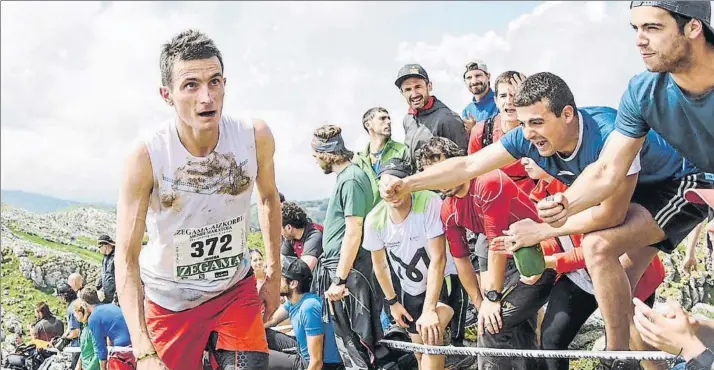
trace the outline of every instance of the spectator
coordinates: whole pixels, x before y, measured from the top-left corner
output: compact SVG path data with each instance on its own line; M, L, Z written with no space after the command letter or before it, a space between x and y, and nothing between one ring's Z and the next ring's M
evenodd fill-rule
M366 111L362 118L362 123L363 127L369 136L370 142L364 150L355 154L352 161L360 167L369 177L372 188L375 206L380 200L377 173L379 173L381 165L393 158L399 158L405 160L409 160L409 148L404 144L394 141L391 137L392 132L390 115L386 109L381 107L375 107Z
M265 326L269 327L289 317L295 333L295 338L299 347L299 354L294 360L293 370L304 369L313 370L322 369L333 370L344 369L338 350L332 323L323 323L322 318L322 300L315 294L309 292L312 280L312 272L305 262L299 259L294 259L288 264L283 264L280 295L287 298L287 302L277 310L274 316Z
M283 241L281 249L281 255L288 257L300 258L309 266L312 272L315 267L319 258L322 254L322 240L324 227L320 224L314 223L308 218L304 209L294 202L285 202L282 208L282 231Z
M70 274L68 278L68 283L72 289L75 293L82 289L83 288L85 283L84 278L80 274L75 272L75 273Z
M95 349L95 345L92 333L86 326L88 322L91 313L89 309L89 305L83 299L77 299L74 305L74 314L78 321L84 326L80 335L80 359L75 370L100 370L100 364Z
M61 336L64 332L64 326L63 322L52 315L48 305L44 302L39 302L36 306L35 314L38 321L34 326L32 331L34 338L40 340L48 342L52 340L53 338Z
M412 163L418 167L416 161L416 151L433 136L444 137L454 142L465 151L468 145L468 135L464 129L464 124L459 115L451 110L434 96L431 95L432 85L427 73L420 64L407 64L400 69L395 83L409 106L409 110L403 121L405 133L405 144L409 147Z
M467 63L463 77L464 81L469 91L473 96L472 100L464 109L462 113L465 129L468 134L477 122L484 121L497 115L499 113L495 100L495 95L493 91L490 87L490 76L487 65L481 60L475 60Z
M67 329L62 337L70 340L69 347L79 347L80 324L74 315L73 303L77 298L77 294L68 283L61 283L57 288L57 293L65 304L67 305ZM79 353L72 353L71 369L75 368L80 356Z
M107 303L118 302L118 298L116 294L115 269L114 264L114 258L115 242L107 235L103 235L98 238L98 248L100 253L104 255L101 268L101 275L96 287L99 293L103 303Z
M87 325L93 336L95 351L98 358L101 370L119 370L132 369L136 367L134 356L131 352L115 352L110 355L108 354L107 341L109 340L113 346L131 346L130 334L121 310L119 307L113 304L104 304L100 301L96 290L92 287L87 287L80 292L80 297L88 306L89 316Z
M266 274L265 274L263 253L258 249L250 249L251 265L252 270L253 268L254 275L256 279L256 284L259 292L265 280Z

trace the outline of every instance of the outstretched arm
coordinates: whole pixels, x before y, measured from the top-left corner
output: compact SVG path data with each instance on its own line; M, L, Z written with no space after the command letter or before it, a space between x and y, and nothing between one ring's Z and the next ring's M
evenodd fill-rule
M274 159L275 145L273 136L267 124L261 120L254 120L254 127L258 167L256 184L258 192L258 215L262 234L268 236L264 239L266 256L265 261L265 269L266 275L265 282L262 286L259 295L265 306L264 322L270 318L279 305L280 273L280 242L282 219L279 196L275 181Z
M445 189L455 187L483 174L497 169L513 162L516 160L505 148L500 142L496 142L471 155L459 157L454 157L429 167L423 171L403 179L404 186L411 192L423 190Z

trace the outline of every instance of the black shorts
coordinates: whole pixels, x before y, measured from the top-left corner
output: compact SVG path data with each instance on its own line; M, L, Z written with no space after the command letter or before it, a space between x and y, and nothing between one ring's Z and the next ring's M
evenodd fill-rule
M423 309L425 300L426 292L423 293L417 296L413 296L403 291L401 303L409 314L414 320L413 322L409 322L409 326L406 330L411 334L418 334L416 327L416 321L421 316ZM448 291L446 283L444 281L438 301L445 304L448 300Z
M631 201L641 205L649 211L655 221L664 232L666 236L664 240L652 246L666 253L671 253L688 234L699 224L707 218L709 210L706 205L690 203L684 199L684 191L695 188L704 189L713 189L714 185L711 180L706 179L704 173L697 173L675 180L669 180L648 184L637 184Z

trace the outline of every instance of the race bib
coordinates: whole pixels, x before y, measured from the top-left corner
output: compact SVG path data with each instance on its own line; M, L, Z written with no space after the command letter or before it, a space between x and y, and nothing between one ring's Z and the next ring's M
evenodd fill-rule
M232 278L242 262L245 244L247 240L246 229L246 223L242 216L203 227L177 230L173 238L175 249L175 280L199 280L218 281Z

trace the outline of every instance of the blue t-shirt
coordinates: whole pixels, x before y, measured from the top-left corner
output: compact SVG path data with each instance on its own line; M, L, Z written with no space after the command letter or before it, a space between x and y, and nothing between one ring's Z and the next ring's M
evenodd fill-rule
M76 329L81 329L80 323L75 316L73 310L73 306L74 300L68 305L67 312L67 317L68 327L70 331ZM74 347L80 347L80 336L74 339L70 342L69 346Z
M100 361L107 360L108 353L107 344L107 338L111 339L113 346L127 346L131 345L130 334L121 310L119 307L113 304L100 304L95 307L88 320L88 327L93 335L95 351Z
M334 364L343 362L338 352L334 331L332 323L322 323L322 302L316 294L312 293L306 293L297 304L293 304L289 301L284 304L284 308L288 311L297 342L300 348L301 355L308 363L310 358L309 356L307 336L314 336L324 334L323 362Z
M509 153L515 158L529 157L548 173L565 184L570 186L585 168L598 159L610 133L614 131L614 123L618 111L608 107L586 107L578 110L581 116L580 135L580 140L574 152L567 158L563 158L557 153L548 157L541 156L535 146L523 136L522 126L512 130L502 137L500 141ZM650 130L639 155L639 164L641 168L639 172L638 183L653 183L668 180L674 180L699 171L692 163L685 159L670 145L655 132ZM631 169L630 173L636 172Z
M474 98L464 109L462 112L462 118L469 118L469 112L477 122L484 121L491 117L496 116L499 112L494 99L495 93L490 87L488 92L479 102Z
M704 95L694 98L687 96L675 82L669 73L663 73L643 72L630 80L628 87L621 99L617 119L615 124L617 131L629 137L638 138L643 136L651 129L657 132L684 156L705 172L714 172L714 91L710 91Z

